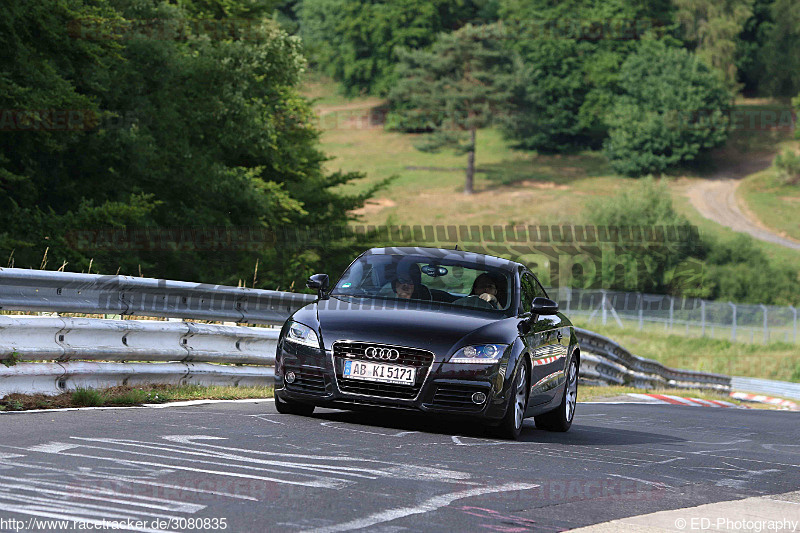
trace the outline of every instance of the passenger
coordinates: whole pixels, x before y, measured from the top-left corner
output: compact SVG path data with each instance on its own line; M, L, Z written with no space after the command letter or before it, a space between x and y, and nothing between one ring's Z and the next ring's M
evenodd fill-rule
M412 299L416 286L413 280L409 278L401 278L396 279L392 281L392 287L395 292L397 297L403 299Z
M431 294L429 290L421 281L421 272L417 264L412 264L407 266L401 264L396 278L392 280L392 288L398 298L405 299L416 299L431 300Z

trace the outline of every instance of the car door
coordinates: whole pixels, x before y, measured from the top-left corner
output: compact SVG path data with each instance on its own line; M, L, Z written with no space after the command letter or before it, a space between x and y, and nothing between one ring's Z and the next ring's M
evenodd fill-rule
M534 406L546 403L553 399L557 388L563 381L563 374L566 362L567 349L569 342L569 334L564 328L558 315L546 316L534 315L530 314L530 307L534 297L547 297L545 291L530 272L524 271L521 275L521 302L526 319L528 323L525 342L531 361L532 367L528 406Z

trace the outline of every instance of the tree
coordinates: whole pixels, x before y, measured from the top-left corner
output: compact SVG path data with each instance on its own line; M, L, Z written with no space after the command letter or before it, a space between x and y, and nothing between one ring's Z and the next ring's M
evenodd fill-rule
M342 84L346 95L370 94L387 95L397 79L394 69L398 61L397 49L404 47L417 49L430 47L440 32L454 30L469 22L485 17L492 17L491 0L467 0L463 1L441 0L315 0L303 2L299 10L300 34L313 63Z
M755 0L750 18L745 22L741 32L736 39L736 68L738 75L738 80L742 85L742 93L748 96L754 96L767 93L765 74L765 66L760 56L767 39L768 32L772 26L772 5L775 0Z
M455 32L441 35L430 50L402 50L398 52L400 59L398 70L399 80L390 97L392 101L402 103L413 120L426 121L434 131L417 147L424 151L437 151L448 147L468 156L464 194L473 193L477 129L489 126L504 109L509 96L506 88L513 65L510 56L502 46L503 32L499 25L468 25Z
M357 173L326 173L322 167L327 157L320 151L311 104L300 96L297 86L305 65L299 41L268 20L254 19L245 38L187 23L191 13L167 2L114 1L117 10L82 7L83 1L14 0L2 22L12 28L0 36L10 54L0 80L11 89L0 94L3 109L87 109L103 119L81 130L4 131L0 155L0 250L20 267L39 267L47 248L50 268L68 260L70 269L86 269L91 261L95 272L138 274L140 264L144 275L233 284L252 277L257 258L260 265L258 281L271 288L300 281L326 262L325 251L305 242L293 251L253 239L227 244L224 239L243 228L257 236L280 232L283 226L345 225L350 210L360 206L369 194L342 195L338 186L362 175ZM156 231L176 228L186 232L187 240L162 246L156 238L110 247L74 246L72 232L107 228ZM156 25L151 32L119 32L114 40L68 33L72 22L98 24L109 35L136 22ZM221 243L191 237L191 231L221 232ZM158 31L165 27L188 27L188 33L178 40ZM222 3L233 9L236 3L230 0Z
M607 134L606 115L619 91L618 84L620 67L630 53L636 50L642 37L653 32L664 32L671 20L671 7L667 1L640 2L628 0L569 0L557 2L552 0L502 0L500 12L501 20L512 37L506 41L510 49L519 54L522 63L517 67L510 112L504 125L505 134L520 148L555 153L578 149L599 147Z
M741 88L738 78L736 62L737 43L736 39L744 29L745 23L753 14L754 0L674 0L678 8L677 18L685 30L684 37L694 48L696 55L708 65L720 72L728 88L733 92L738 92Z
M800 4L795 0L775 0L771 7L772 23L767 26L764 45L759 52L759 58L764 67L765 72L764 85L768 94L775 96L790 97L797 95L800 90Z
M727 114L731 96L719 76L686 50L670 47L659 41L647 41L641 49L626 60L620 72L620 83L623 93L618 99L607 119L610 126L609 136L604 145L604 150L614 169L621 174L636 176L652 173L660 173L679 164L692 161L702 153L723 143L728 137L728 123Z

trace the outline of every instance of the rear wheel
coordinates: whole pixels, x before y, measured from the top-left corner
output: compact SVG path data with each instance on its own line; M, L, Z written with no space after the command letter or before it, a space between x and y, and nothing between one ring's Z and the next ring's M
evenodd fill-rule
M275 403L277 411L282 414L291 414L304 416L308 416L312 414L315 408L314 405L291 401L282 401L276 394L275 399Z
M513 395L508 405L505 415L499 424L492 428L492 432L499 437L515 440L520 436L527 400L527 385L528 381L526 364L522 363L519 367L512 391Z
M578 365L576 359L573 358L568 371L562 401L559 407L549 412L533 417L538 428L551 431L564 432L570 429L574 416L577 399L578 375Z

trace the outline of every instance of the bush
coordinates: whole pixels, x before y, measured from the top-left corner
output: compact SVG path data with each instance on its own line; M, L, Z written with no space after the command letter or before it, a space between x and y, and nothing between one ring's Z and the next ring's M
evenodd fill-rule
M773 166L777 173L778 179L785 184L794 185L800 183L800 156L792 151L788 150L777 154L773 162Z
M72 394L72 403L81 407L95 407L104 405L105 399L103 395L95 389L83 388L77 388Z
M800 281L797 270L773 263L750 236L741 234L731 239L719 240L688 231L688 239L682 242L670 242L645 244L634 242L629 245L618 245L611 262L604 255L602 281L604 287L617 290L663 293L747 303L759 303L777 305L796 305L800 300ZM587 202L587 223L608 226L688 227L688 220L674 210L669 190L665 183L647 177L635 186L608 198ZM626 276L619 276L615 270L621 265ZM576 279L575 286L586 286L584 280Z
M700 284L700 264L691 256L701 253L702 244L686 218L674 211L669 189L665 183L648 177L633 187L623 191L610 198L599 198L587 203L587 215L589 224L614 227L643 227L649 230L658 228L673 231L679 228L687 240L681 242L650 240L638 240L627 243L621 242L616 245L613 257L604 253L602 281L604 287L618 290L681 294ZM621 277L616 273L621 264L625 275Z
M705 152L724 143L728 135L728 112L730 95L720 77L686 50L669 47L660 41L646 41L640 50L628 57L621 69L620 84L624 94L618 98L607 119L610 128L609 136L604 145L604 150L615 171L628 176L639 176L651 173L661 173L680 164L692 161Z

